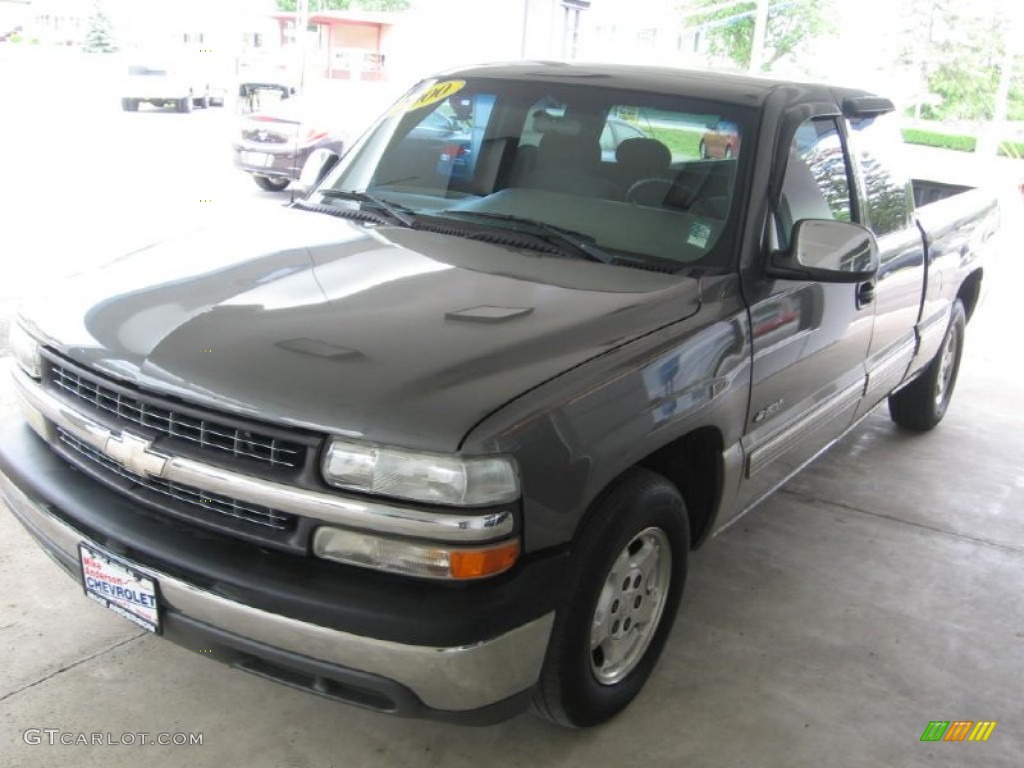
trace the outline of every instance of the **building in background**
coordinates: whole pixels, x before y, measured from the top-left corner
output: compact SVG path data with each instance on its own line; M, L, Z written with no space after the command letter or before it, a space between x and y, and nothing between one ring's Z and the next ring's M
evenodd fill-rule
M699 66L705 61L700 52L700 31L689 26L677 0L630 0L628 13L624 13L622 0L593 0L590 12L585 19L580 54L580 58L621 63L685 66Z
M586 47L587 18L592 0L441 0L414 0L410 9L404 13L389 35L385 64L390 79L407 83L430 72L493 61L509 61L522 59L555 60L581 58Z
M94 8L93 4L84 0L0 0L0 41L7 43L20 42L36 45L80 46L88 29L88 19Z
M20 42L26 26L30 20L31 10L29 0L0 0L0 43L9 43L13 39Z
M386 63L390 50L389 42L393 30L403 19L403 13L344 11L310 13L306 35L306 73L308 77L347 80L380 80L386 77ZM278 25L278 41L283 50L300 48L301 31L297 29L296 13L277 12L272 15Z

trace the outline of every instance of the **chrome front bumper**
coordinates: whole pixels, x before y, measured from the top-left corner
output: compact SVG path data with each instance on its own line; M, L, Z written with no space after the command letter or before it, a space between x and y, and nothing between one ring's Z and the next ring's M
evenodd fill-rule
M308 659L377 676L407 687L428 708L440 714L470 712L503 702L531 688L539 677L554 617L551 612L497 637L471 645L452 647L431 647L405 644L357 635L278 615L218 596L172 576L130 561L129 565L158 582L162 608L212 628ZM53 555L61 554L66 561L77 561L79 543L103 548L59 518L44 505L33 500L4 475L0 473L0 497L35 538Z

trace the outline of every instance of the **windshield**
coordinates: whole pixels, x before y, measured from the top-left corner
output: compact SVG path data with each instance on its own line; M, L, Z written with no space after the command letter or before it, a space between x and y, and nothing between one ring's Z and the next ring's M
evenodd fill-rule
M350 193L367 193L414 216L445 220L455 234L468 225L521 233L524 225L547 237L558 231L571 233L595 248L624 263L675 271L689 265L727 267L731 261L737 179L746 162L741 139L750 129L751 117L743 108L685 97L587 86L493 79L453 79L422 82L401 100L353 147L310 199L325 206L352 206Z

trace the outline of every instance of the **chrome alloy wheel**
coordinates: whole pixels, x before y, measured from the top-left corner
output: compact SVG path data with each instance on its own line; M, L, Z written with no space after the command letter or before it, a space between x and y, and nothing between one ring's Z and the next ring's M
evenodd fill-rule
M597 681L604 685L615 685L631 672L644 655L658 627L669 591L672 562L671 546L667 535L660 528L650 527L640 532L626 545L613 564L607 576L595 609L590 634L590 649L591 669Z
M951 380L955 371L959 340L959 335L954 328L951 328L944 342L939 363L939 370L936 378L934 398L935 405L941 409L950 389Z

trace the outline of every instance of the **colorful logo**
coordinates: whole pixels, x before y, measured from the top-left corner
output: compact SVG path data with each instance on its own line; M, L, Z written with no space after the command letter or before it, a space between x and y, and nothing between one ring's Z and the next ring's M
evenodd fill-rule
M997 721L930 721L919 741L927 742L946 741L974 741L983 742L988 740L997 725Z

